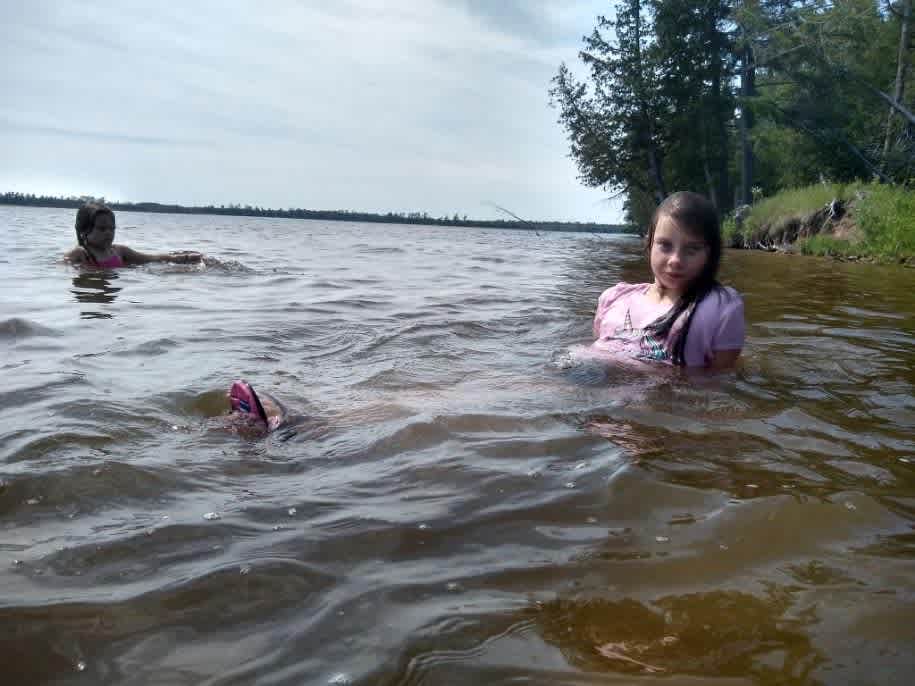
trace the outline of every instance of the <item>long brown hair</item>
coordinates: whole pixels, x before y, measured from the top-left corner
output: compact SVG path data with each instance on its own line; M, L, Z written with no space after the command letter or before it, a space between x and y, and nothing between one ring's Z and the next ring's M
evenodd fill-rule
M78 209L75 222L75 228L78 244L83 248L91 262L96 263L96 260L89 249L86 243L86 235L91 232L99 215L106 214L111 216L112 222L115 222L114 212L108 207L101 203L89 202L84 204Z
M650 223L647 241L649 260L657 225L662 217L668 217L684 230L703 239L708 251L708 259L702 271L688 287L671 310L645 328L660 339L666 339L679 318L686 312L685 321L669 347L672 361L681 366L685 364L684 353L687 335L698 305L711 291L721 288L717 276L722 250L720 223L716 208L708 199L697 193L682 191L671 194L656 208Z

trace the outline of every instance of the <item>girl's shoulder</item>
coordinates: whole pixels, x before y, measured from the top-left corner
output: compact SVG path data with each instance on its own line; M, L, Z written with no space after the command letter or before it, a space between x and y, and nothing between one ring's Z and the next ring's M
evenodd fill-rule
M81 246L76 246L64 254L64 260L68 262L78 264L87 261L88 257L85 249Z
M643 283L634 284L625 282L620 282L615 285L605 290L599 298L599 306L608 306L613 302L624 297L643 292L651 284Z
M695 316L701 320L717 321L726 318L743 317L744 309L743 298L737 290L731 287L721 285L711 290L698 304Z
M741 295L735 288L728 286L720 285L715 288L704 298L703 302L708 302L710 306L721 308L732 308L743 307L743 300Z

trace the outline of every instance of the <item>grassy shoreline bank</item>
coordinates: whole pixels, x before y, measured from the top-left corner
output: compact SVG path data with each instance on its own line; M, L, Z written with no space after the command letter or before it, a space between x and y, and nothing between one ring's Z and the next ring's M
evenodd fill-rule
M786 190L738 210L723 223L724 243L735 248L757 249L834 257L842 259L905 263L915 267L915 192L900 186L860 183L848 184L818 184L806 187Z

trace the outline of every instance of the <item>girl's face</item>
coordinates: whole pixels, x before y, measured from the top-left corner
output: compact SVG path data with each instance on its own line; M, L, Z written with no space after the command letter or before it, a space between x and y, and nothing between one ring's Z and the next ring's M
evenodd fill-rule
M111 246L115 233L115 223L113 218L110 214L102 213L96 216L92 229L86 235L86 242L95 249L106 249Z
M663 215L658 218L650 249L650 267L657 284L667 290L675 297L681 296L695 279L701 274L709 259L709 248L702 236L694 234L683 229L669 216Z

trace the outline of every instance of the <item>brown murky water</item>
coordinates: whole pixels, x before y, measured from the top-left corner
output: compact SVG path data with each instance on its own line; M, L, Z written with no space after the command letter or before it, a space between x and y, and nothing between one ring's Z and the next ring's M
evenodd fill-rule
M0 259L0 660L5 684L624 684L661 679L668 684L909 684L915 652L915 271L754 253L727 253L722 277L744 293L749 323L744 363L736 375L711 379L578 365L569 359L569 347L588 341L595 299L607 284L646 276L637 241L620 237L139 214L119 214L119 240L139 248L199 248L215 258L206 268L156 267L83 275L53 261L71 242L71 211L0 208L8 244ZM224 389L238 376L281 398L299 417L298 432L257 440L226 432L219 421Z

